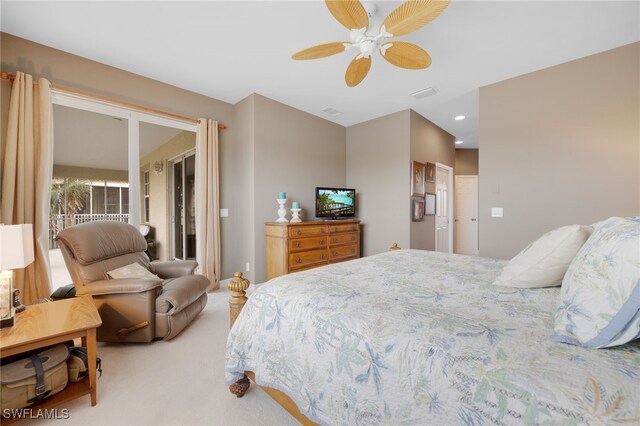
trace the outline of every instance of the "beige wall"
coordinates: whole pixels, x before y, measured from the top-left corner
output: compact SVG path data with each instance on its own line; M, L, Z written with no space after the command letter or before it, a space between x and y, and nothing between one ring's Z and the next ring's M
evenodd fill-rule
M478 175L478 167L479 149L455 149L455 175Z
M409 197L410 175L410 126L411 114L409 110L403 111L351 126L347 128L347 186L356 188L357 194L357 212L364 225L362 234L363 252L365 256L387 251L390 245L396 241L401 247L409 247L410 205Z
M23 71L32 75L36 78L45 77L54 84L78 89L91 93L195 118L200 117L212 118L228 126L220 135L221 208L229 207L230 217L221 219L222 255L222 278L231 277L234 271L241 270L244 266L241 260L241 255L232 238L243 230L239 211L229 206L235 206L237 194L243 192L236 177L244 163L240 150L234 144L234 105L205 96L80 57L4 33L0 33L0 44L2 48L0 59L0 64L2 71L10 72ZM3 79L2 88L2 124L1 139L4 144L6 130L6 104L7 84Z
M167 260L171 258L169 251L170 246L169 239L169 217L171 210L169 203L169 173L167 160L195 149L196 136L195 132L183 131L140 159L141 172L145 170L150 170L149 177L149 191L150 217L145 221L155 228L156 254L160 260ZM156 174L151 167L158 160L163 166L163 174ZM140 197L143 197L143 182L141 178L140 189ZM143 202L140 202L141 210L145 207ZM141 211L141 222L145 214Z
M254 111L254 188L255 281L262 282L266 277L265 238L264 222L278 219L276 198L279 191L286 191L288 200L287 209L291 207L291 201L298 201L302 207L302 220L315 220L315 196L314 191L316 186L344 186L346 182L346 129L339 125L259 95L253 95ZM290 212L286 215L290 218Z
M556 227L573 223L588 224L614 215L623 216L640 215L640 42L629 45L501 82L480 89L480 191L480 255L489 257L510 258L541 234ZM504 218L490 218L491 207L504 207Z
M414 111L410 111L410 147L411 161L441 163L453 168L455 164L455 137ZM422 222L410 222L410 248L416 249L435 250L435 216L426 216ZM426 182L425 188L426 192L435 193L435 183ZM406 170L407 179L405 186L410 185L410 163L407 163ZM452 188L449 193L454 193Z
M242 163L238 165L237 172L234 177L238 185L244 190L237 193L234 198L235 204L229 208L235 209L235 214L240 216L242 227L237 234L230 237L231 241L240 257L242 268L238 271L244 271L246 276L250 281L255 282L255 233L256 228L255 219L255 207L254 162L255 126L255 95L250 95L235 105L235 112L236 140L234 146L239 150ZM246 262L251 266L248 272L245 267Z
M53 177L64 178L74 178L90 180L103 180L117 182L128 182L128 171L124 170L113 170L61 165L53 164Z

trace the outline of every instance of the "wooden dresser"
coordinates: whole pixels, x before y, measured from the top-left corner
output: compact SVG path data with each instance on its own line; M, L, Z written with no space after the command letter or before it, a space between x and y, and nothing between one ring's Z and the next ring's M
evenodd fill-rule
M268 280L281 275L360 257L360 220L336 220L334 221L318 221L294 223L286 223L266 222L266 256L267 276Z

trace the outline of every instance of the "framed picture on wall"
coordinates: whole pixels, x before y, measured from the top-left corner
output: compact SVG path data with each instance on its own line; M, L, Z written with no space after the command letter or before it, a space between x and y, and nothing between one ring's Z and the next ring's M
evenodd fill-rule
M427 215L435 215L436 211L436 195L433 193L428 193L428 191L425 195L425 201L424 214Z
M420 197L424 197L425 189L425 164L413 160L411 170L411 190L412 196Z
M435 172L436 168L434 163L431 163L427 162L425 166L425 181L432 182L436 181L435 180Z
M424 209L425 205L424 203L424 199L413 199L412 202L412 221L416 222L423 221L424 217Z

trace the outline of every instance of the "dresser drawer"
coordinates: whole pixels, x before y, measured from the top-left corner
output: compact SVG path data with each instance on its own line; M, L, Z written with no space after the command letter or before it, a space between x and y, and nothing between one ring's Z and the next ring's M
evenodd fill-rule
M313 269L318 267L327 265L330 264L326 261L324 261L319 263L309 264L302 266L293 266L291 267L289 272L293 273L294 272L300 272L306 270ZM347 260L346 257L345 260Z
M311 264L328 261L326 249L317 250L302 252L297 253L289 255L289 268L293 269L299 267Z
M329 228L329 232L332 233L336 233L349 232L358 231L359 225L357 224L343 224L339 225L330 225Z
M316 237L296 238L289 240L289 248L290 252L294 252L314 249L325 248L327 244L327 237Z
M359 248L357 244L351 244L351 245L332 248L330 250L330 259L337 259L347 257L351 257L359 255Z
M298 227L291 227L289 230L289 236L292 237L315 236L327 235L327 226L300 226Z
M344 234L338 234L329 236L329 241L332 246L346 244L350 244L357 243L359 238L357 233L348 233Z

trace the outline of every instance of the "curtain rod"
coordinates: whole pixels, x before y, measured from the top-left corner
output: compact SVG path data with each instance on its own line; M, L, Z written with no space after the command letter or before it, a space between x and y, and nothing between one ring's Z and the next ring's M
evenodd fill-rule
M111 98L89 94L75 89L51 84L51 88L58 91L78 95L96 100L110 103L126 107L127 108L140 110L148 112L167 116L185 121L196 123L199 121L193 118L167 112L122 101ZM15 75L5 72L0 72L0 79L5 79L13 83ZM218 129L222 130L226 129L226 125L218 123Z

